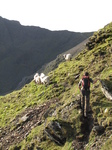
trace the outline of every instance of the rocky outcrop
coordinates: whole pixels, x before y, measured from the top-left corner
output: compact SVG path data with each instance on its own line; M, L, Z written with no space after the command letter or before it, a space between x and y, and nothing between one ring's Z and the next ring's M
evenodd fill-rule
M112 100L112 93L110 92L109 91L109 90L105 83L103 82L105 81L100 80L101 86L102 86L101 89L103 93L106 97L107 99Z
M98 135L102 134L104 131L105 130L103 126L97 125L93 127L92 131L96 133Z
M51 121L45 129L45 131L44 131L47 136L53 141L59 145L64 145L65 141L66 143L66 138L61 126L59 122L55 121Z

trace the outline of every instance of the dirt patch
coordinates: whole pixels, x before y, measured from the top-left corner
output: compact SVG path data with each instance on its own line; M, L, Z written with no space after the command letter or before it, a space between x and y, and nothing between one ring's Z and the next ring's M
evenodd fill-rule
M94 124L94 120L92 115L93 113L91 109L91 107L87 118L83 117L83 116L82 114L81 121L82 122L81 129L81 133L84 135L80 137L81 136L77 136L75 140L72 142L72 146L74 150L81 149L79 150L84 150L86 145L87 145L89 140L89 136L92 130Z
M26 138L31 131L31 130L37 126L42 124L43 118L43 117L46 112L50 107L50 105L59 101L60 100L56 98L54 99L53 99L47 102L40 106L32 108L27 108L23 113L19 115L11 122L10 126L6 127L5 129L1 129L0 137L1 149L4 150L8 150L11 145L16 145L16 144L21 142L24 138ZM13 125L13 129L11 128Z

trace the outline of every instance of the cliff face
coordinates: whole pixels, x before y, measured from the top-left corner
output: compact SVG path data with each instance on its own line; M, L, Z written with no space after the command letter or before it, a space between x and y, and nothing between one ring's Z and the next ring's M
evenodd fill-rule
M0 119L1 117L0 126L0 137L1 149L22 149L57 150L68 150L81 149L79 150L88 149L95 150L100 149L104 150L111 149L112 145L112 103L111 99L108 99L102 90L106 87L106 89L110 94L112 90L112 35L112 22L102 29L96 32L91 36L86 48L82 51L77 56L73 57L71 61L65 61L59 64L59 65L56 69L49 72L48 75L50 78L50 84L48 85L36 84L32 81L24 86L21 90L15 91L7 95L0 97ZM92 85L91 84L90 107L89 118L83 118L81 109L80 104L80 92L78 88L78 83L85 71L89 72L90 76L94 81L97 77L99 79L96 84ZM92 39L94 39L94 44L92 43ZM107 36L103 36L104 32ZM96 40L97 38L102 40Z
M15 21L10 21L1 17L0 18L0 80L0 95L7 93L15 89L16 87L22 79L23 77L31 75L41 68L41 66L47 63L56 58L56 56L73 47L81 42L93 34L91 33L78 33L66 31L55 31L53 32L39 27L29 26L22 26L19 22Z

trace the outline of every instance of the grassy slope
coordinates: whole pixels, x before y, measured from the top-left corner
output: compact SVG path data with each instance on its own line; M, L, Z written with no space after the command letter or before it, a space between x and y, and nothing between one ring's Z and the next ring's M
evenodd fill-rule
M72 135L70 130L67 135L66 133L66 137L66 142L64 146L59 146L47 138L47 139L40 142L34 137L43 137L44 122L39 126L35 127L31 132L19 145L22 149L27 149L32 147L32 142L36 149L37 145L45 150L65 150L72 149L72 141L78 136L83 136L83 133L81 131L81 126L80 115L76 106L75 105L71 109L67 109L70 104L75 101L78 94L79 94L78 86L79 79L73 79L78 74L80 74L80 79L85 71L89 71L92 78L95 79L98 77L106 82L110 90L112 89L111 85L112 81L112 41L112 23L111 23L100 31L96 32L91 39L97 39L103 35L104 33L109 35L107 38L103 37L103 40L95 42L93 49L89 50L85 49L76 57L71 60L73 61L65 62L61 63L58 68L49 73L51 84L48 86L40 85L36 85L33 81L29 84L25 85L21 90L13 92L7 95L0 98L0 128L4 128L7 126L13 128L11 121L19 114L25 111L25 109L29 107L38 106L46 102L51 100L56 97L59 98L59 102L55 103L50 106L51 109L55 108L57 113L56 113L55 117L49 116L47 120L47 125L52 120L57 120L67 125L72 127ZM101 91L101 85L99 81L93 86L91 86L91 104L93 112L93 116L94 120L98 119L97 120L100 125L104 122L106 122L106 131L108 131L108 127L112 125L112 101L107 100ZM95 137L94 133L90 133L89 142L87 149L88 149L94 141ZM108 149L112 147L112 145L109 138L102 149L105 149L108 144ZM68 116L65 121L63 116L67 111ZM108 111L106 114L104 112L107 107ZM66 131L70 128L64 127ZM11 149L15 149L13 145ZM99 33L102 31L101 35ZM63 110L63 114L61 110Z

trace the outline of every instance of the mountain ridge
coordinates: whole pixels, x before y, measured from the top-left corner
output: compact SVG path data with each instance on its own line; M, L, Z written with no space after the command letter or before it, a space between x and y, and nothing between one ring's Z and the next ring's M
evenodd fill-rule
M65 51L73 47L81 42L93 34L92 32L88 33L82 33L76 32L78 33L66 31L52 31L38 27L32 26L23 26L17 21L10 21L1 17L0 18L0 71L0 90L0 94L8 93L8 91L13 91L22 79L23 77L28 76L32 74L39 69L45 64L51 61L56 58L56 56Z

